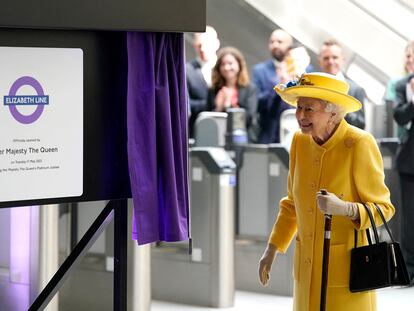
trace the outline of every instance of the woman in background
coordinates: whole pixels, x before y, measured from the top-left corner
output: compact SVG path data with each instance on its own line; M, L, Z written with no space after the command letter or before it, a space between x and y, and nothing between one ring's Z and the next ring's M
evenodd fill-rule
M255 141L254 127L256 123L257 105L257 101L255 88L250 82L245 60L241 52L237 49L233 47L224 47L218 51L218 56L216 64L213 69L212 74L212 86L209 91L207 102L207 109L213 111L225 112L227 108L244 108L246 112L246 126L249 136L249 141Z

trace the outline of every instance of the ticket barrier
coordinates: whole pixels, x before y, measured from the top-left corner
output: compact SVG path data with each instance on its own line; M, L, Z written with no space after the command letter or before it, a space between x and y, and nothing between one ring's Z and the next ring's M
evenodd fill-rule
M394 205L396 210L394 216L389 222L389 226L392 231L393 236L396 240L400 240L400 230L401 222L400 218L401 216L400 212L401 200L400 184L398 172L395 168L394 165L396 153L399 143L399 139L395 137L388 138L381 138L377 139L377 143L378 143L383 160L385 177L385 183L389 189L391 196L391 200ZM387 237L387 234L384 235Z
M273 226L273 224L278 212L278 204L281 198L286 196L287 188L287 180L289 156L288 152L285 147L279 144L271 144L269 145L249 145L244 148L243 161L243 165L240 171L240 185L239 228L239 235L244 236L257 237L260 239L267 238Z
M240 169L239 176L238 236L236 240L236 288L241 290L261 292L283 295L293 295L293 246L291 246L285 254L278 255L277 263L272 270L272 278L278 282L271 282L267 287L263 287L259 284L257 272L259 260L266 246L268 238L279 210L279 202L282 197L286 196L289 155L284 145L280 144L271 144L267 145L248 145L243 148L243 164Z
M223 112L204 111L199 114L195 122L195 132L194 145L197 147L224 147L225 143L225 135L227 124L227 113Z
M234 303L234 220L235 164L222 148L196 147L190 150L190 182L191 230L193 245L192 254L189 255L188 243L160 243L151 250L152 262L151 260L152 271L151 278L153 299L171 301L188 304L215 307L232 307Z

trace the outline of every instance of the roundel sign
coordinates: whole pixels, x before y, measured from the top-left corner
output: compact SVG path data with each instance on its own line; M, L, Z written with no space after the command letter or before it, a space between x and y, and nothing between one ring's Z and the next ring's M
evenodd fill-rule
M49 104L49 96L45 95L42 87L38 80L32 77L28 76L24 76L17 79L12 85L9 92L9 96L4 96L4 105L9 106L10 112L14 119L20 123L25 124L29 124L33 123L39 119L44 109L44 106ZM17 95L19 89L24 86L29 86L33 88L37 95ZM36 106L36 109L30 114L26 115L21 113L18 109L19 106Z

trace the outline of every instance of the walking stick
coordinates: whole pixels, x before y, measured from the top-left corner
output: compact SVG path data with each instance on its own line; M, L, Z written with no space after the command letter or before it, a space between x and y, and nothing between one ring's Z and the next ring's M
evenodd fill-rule
M325 213L324 238L323 252L322 273L321 291L320 302L320 311L325 311L326 307L326 295L328 276L329 253L330 249L330 243L331 227L332 215L326 214ZM321 194L326 195L328 191L321 189Z

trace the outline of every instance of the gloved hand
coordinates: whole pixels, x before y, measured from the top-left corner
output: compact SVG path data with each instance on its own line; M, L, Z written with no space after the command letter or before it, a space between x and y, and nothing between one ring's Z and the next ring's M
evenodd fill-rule
M270 278L269 274L271 270L272 266L273 263L277 253L277 247L271 244L268 244L259 262L259 277L260 281L263 286L266 286Z
M337 197L335 194L327 192L327 194L323 195L320 190L317 194L317 204L322 213L332 215L337 215L351 217L349 218L354 219L358 214L358 210L354 203L350 202L344 201Z

